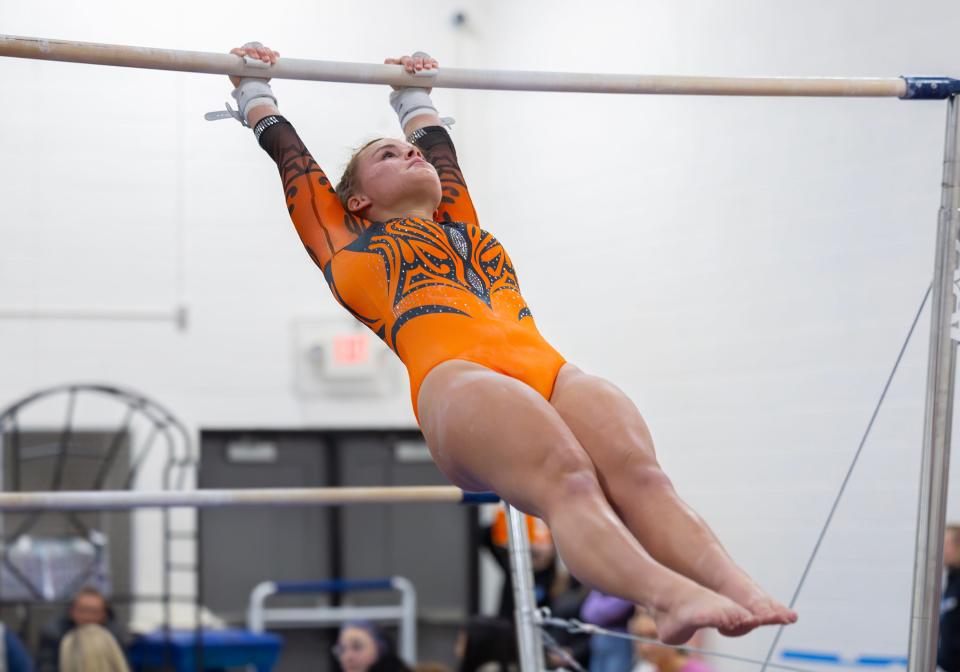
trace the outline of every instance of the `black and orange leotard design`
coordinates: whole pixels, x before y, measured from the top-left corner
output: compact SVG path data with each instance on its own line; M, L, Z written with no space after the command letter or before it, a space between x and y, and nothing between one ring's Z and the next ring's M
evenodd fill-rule
M260 135L260 143L279 166L290 216L310 257L321 269L336 300L374 332L399 356L409 372L414 413L421 382L435 365L454 358L471 361L527 383L548 400L564 358L541 337L521 293L511 260L497 239L480 227L449 136L443 127L430 127L416 143L439 172L443 198L433 220L410 218L373 222L348 213L342 206L329 179L314 160L290 124L284 120L270 126Z

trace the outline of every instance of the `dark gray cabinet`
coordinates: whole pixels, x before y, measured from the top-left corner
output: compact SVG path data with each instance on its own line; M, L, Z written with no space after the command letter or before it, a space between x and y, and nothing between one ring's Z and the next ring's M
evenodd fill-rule
M360 505L326 508L203 509L200 521L201 589L203 603L221 618L238 625L243 622L250 589L262 580L290 581L335 578L367 579L401 575L415 583L418 599L418 658L453 662L453 645L459 626L475 608L477 597L476 510L450 504L404 504L400 505ZM435 485L447 483L427 455L419 433L407 430L306 431L284 432L236 432L202 431L199 485L204 488ZM329 649L337 634L332 630L282 630L277 630L287 641L279 672L330 669ZM347 597L352 604L372 604L392 598L385 593L356 593ZM317 596L290 596L277 605L316 604Z

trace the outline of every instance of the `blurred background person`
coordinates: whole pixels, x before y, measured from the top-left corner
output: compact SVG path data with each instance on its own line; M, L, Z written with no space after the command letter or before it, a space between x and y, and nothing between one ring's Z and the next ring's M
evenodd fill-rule
M635 605L628 601L593 590L588 595L581 607L579 616L581 621L626 634L629 621L635 612ZM605 635L595 634L590 637L589 644L590 649L589 668L590 672L619 672L630 669L633 653L633 648L630 640Z
M422 662L418 662L413 668L413 672L454 672L453 668L446 664L436 661L426 661Z
M339 633L337 642L332 651L342 672L410 672L410 668L397 656L392 643L382 628L370 621L357 620L344 624Z
M516 632L512 621L507 619L476 616L469 620L458 636L455 649L457 658L460 662L458 672L514 672L518 669L518 658Z
M534 574L534 592L538 607L550 607L555 597L573 587L578 589L579 583L567 573L557 560L557 555L550 530L543 521L531 516L526 516L528 533L530 541L531 561ZM510 570L508 532L505 510L501 506L492 524L481 536L483 545L491 554L503 572L504 578L497 613L499 617L510 620L514 619L514 608L513 589Z
M943 559L946 576L945 587L941 603L940 616L940 629L937 659L938 666L945 672L960 672L960 600L960 525L951 524L946 527L944 540Z
M534 574L534 592L537 608L548 608L553 616L566 619L579 618L581 606L589 591L569 574L559 557L549 529L543 521L532 516L525 516L531 551L531 563ZM497 613L500 618L512 623L514 619L514 601L509 559L508 529L505 510L501 507L492 524L481 536L483 546L489 551L503 572L504 579ZM570 633L560 628L548 628L549 634L581 665L588 668L590 657L590 637L581 633Z
M124 655L113 634L101 625L91 623L75 627L66 633L62 639L59 649L59 672L130 672L130 668Z
M636 641L634 645L635 660L632 672L712 672L712 668L700 659L680 650L660 644ZM629 624L629 633L650 640L658 640L658 634L656 625L652 617L645 612L637 612Z
M33 661L19 637L3 623L0 623L0 645L2 645L2 655L5 666L0 668L4 672L34 672L34 666Z
M66 634L80 626L92 624L101 626L109 632L122 650L126 639L125 632L115 621L113 612L105 596L96 588L88 586L78 591L71 602L65 615L46 624L41 631L37 660L37 668L39 672L57 672L61 643Z

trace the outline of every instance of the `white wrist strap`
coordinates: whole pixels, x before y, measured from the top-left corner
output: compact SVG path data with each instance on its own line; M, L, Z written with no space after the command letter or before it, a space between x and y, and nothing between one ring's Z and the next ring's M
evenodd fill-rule
M267 80L255 78L242 78L238 86L230 95L237 101L239 113L245 126L248 125L249 112L256 107L267 105L276 106L277 101Z
M410 120L417 116L428 114L437 114L437 110L432 101L429 94L425 88L409 87L391 92L389 99L391 105L397 114L401 127L404 128Z
M229 118L234 118L243 125L249 127L248 121L249 113L254 108L266 105L277 106L277 101L268 82L268 79L244 77L231 94L238 104L238 110L234 110L227 102L225 106L227 110L223 111L208 112L204 115L207 120L212 121ZM269 68L269 64L259 60L244 56L245 64L250 67ZM259 43L249 43L245 46L253 45L259 46Z

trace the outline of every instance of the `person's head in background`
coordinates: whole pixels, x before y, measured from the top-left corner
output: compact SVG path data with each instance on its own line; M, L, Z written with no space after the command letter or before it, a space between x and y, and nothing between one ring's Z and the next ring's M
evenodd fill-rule
M371 621L358 620L348 622L343 625L338 636L337 644L333 647L333 652L343 672L408 672L409 668L396 654L390 640L382 629Z
M477 616L471 618L459 633L455 649L456 655L460 662L458 672L475 672L482 669L497 672L505 672L515 669L518 659L515 628L508 620Z
M945 568L949 570L954 569L960 569L960 525L956 524L951 524L946 527L945 531L943 555L943 560Z
M550 530L543 521L533 516L525 516L531 554L531 562L533 570L537 572L547 569L555 562L557 555ZM491 538L495 544L504 548L509 548L508 522L505 507L500 507L494 520L491 530Z
M87 623L70 630L61 641L59 651L59 672L131 672L123 653L112 634L99 624Z
M553 541L551 533L545 522L532 516L528 516L528 530L530 539L531 563L534 571L541 571L553 565L557 557L556 548Z
M634 641L634 654L638 661L642 660L651 664L660 672L708 672L711 668L701 660L693 658L678 649L654 643ZM658 640L658 634L655 622L649 614L639 610L629 622L629 630L630 634L650 640Z
M78 626L92 624L105 625L109 619L109 606L106 599L100 591L95 588L89 586L80 589L74 597L70 605L68 615L71 621Z
M340 630L337 643L334 647L333 652L344 672L367 672L379 658L386 648L386 642L380 629L372 623L365 621L353 621L345 624Z

